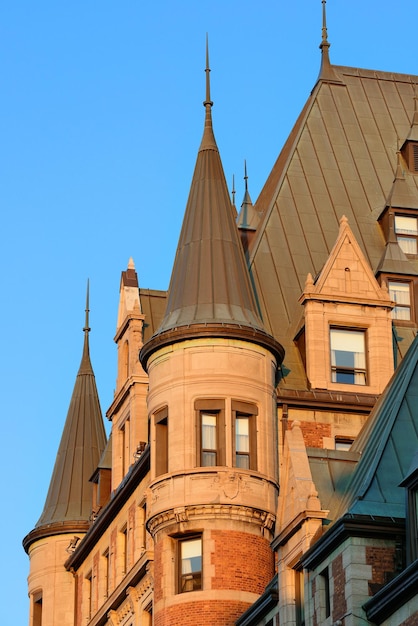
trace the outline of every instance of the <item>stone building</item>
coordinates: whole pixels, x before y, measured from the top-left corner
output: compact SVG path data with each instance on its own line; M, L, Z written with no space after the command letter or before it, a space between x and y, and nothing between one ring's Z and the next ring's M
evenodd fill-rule
M383 624L393 626L418 624L418 373L417 306L418 282L418 77L331 65L324 2L320 74L254 205L247 190L239 213L231 200L213 130L208 57L204 127L168 292L145 290L139 286L133 260L122 273L116 335L118 370L115 397L106 414L113 427L107 442L89 354L88 302L82 358L46 502L39 521L22 542L29 556L30 626L219 626L275 626Z

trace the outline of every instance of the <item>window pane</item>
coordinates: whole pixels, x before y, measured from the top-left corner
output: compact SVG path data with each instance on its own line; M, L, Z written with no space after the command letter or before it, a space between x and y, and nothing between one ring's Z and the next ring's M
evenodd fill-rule
M236 416L236 451L249 453L249 421L248 417L244 417Z
M216 449L216 415L212 414L202 413L202 448L207 449Z
M418 238L417 218L404 216L395 216L395 231L397 235L398 243L405 254L417 254L417 236Z
M202 554L202 542L200 537L195 539L185 540L180 542L180 592L186 592L201 589Z
M399 236L398 239L398 243L400 247L405 254L417 254L417 241L416 239L403 236Z
M391 299L395 301L396 305L392 312L392 318L403 320L411 320L410 299L411 301L410 292L410 284L403 282L389 281L389 292Z
M217 413L205 413L201 412L201 465L205 467L209 466L213 466L217 464Z
M395 218L395 230L397 234L418 235L417 222L417 218L413 217L401 216L397 215Z
M353 384L366 385L365 339L365 335L364 331L360 331L341 329L331 329L330 335L331 347L331 359L332 381L347 384Z

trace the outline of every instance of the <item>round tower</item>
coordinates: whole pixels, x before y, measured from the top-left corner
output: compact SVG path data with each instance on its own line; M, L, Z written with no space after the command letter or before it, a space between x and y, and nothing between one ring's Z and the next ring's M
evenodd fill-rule
M148 406L151 438L151 477L147 527L154 540L154 626L231 625L257 598L274 575L273 553L271 549L278 493L275 382L277 368L283 358L283 349L266 331L258 313L212 126L208 59L206 71L205 129L198 155L170 284L166 313L158 331L141 349L140 359L149 376Z
M23 540L23 545L30 558L30 570L28 578L28 590L30 601L29 626L74 626L75 604L75 584L73 574L66 569L64 564L90 526L93 499L90 479L98 464L106 444L106 438L96 385L89 354L88 293L87 294L86 318L83 353L70 404L43 512L35 527Z

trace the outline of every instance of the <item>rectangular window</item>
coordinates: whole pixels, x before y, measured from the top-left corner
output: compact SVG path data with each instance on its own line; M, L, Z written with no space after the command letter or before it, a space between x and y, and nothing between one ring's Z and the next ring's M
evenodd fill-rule
M178 543L179 553L178 559L179 563L179 593L189 592L202 589L202 536L195 536L180 540Z
M104 591L104 596L106 599L109 595L110 571L110 569L109 550L108 549L104 552L103 557L103 570L104 582L104 586L103 593Z
M409 282L402 282L389 280L389 293L391 300L395 301L396 305L392 311L392 318L400 320L411 320L411 291Z
M87 618L90 620L93 614L93 580L92 573L91 571L87 574L86 579L86 591L87 613Z
M218 414L215 412L211 413L202 411L200 415L201 417L201 466L205 467L210 466L217 466L217 424Z
M335 450L340 450L347 451L350 449L354 439L349 437L335 437Z
M323 592L322 596L324 615L325 619L329 617L331 613L330 593L330 589L329 572L327 567L320 574L320 579L322 583L321 587Z
M250 469L250 449L249 416L237 412L235 420L235 443L236 467L247 469Z
M258 411L256 406L250 403L238 401L232 401L232 408L234 435L234 463L236 467L246 469L257 469L256 438L256 418Z
M32 606L33 615L32 626L42 626L42 592L38 592L32 596L33 605Z
M331 366L332 382L362 385L366 385L366 367L365 344L365 331L359 330L331 328L330 331L331 356Z
M156 413L154 417L155 427L156 449L155 459L156 475L157 476L168 472L168 408L165 407Z
M418 239L418 222L416 217L395 215L395 231L399 245L405 254L417 255L418 251L417 243Z
M204 400L196 400L194 407L196 412L197 434L197 465L201 467L210 467L214 466L225 465L225 404L224 400L210 399Z
M296 620L296 626L305 626L305 616L304 587L304 577L303 570L296 570L295 573L295 586Z

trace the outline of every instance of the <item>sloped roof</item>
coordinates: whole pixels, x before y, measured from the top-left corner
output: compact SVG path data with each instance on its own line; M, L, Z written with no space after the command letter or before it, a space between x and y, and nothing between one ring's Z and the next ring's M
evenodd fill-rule
M92 504L92 486L89 480L97 466L106 446L106 436L94 374L90 359L89 348L88 307L87 305L82 358L76 379L45 503L43 511L33 531L24 540L25 550L34 539L56 533L55 527L62 527L62 532L66 532L64 528L71 528L68 532L85 531L91 514Z
M418 337L416 337L407 354L385 390L351 448L351 452L359 453L361 457L338 510L337 518L346 513L401 518L405 516L405 493L403 488L399 486L409 472L418 447Z
M286 352L284 363L286 375L280 386L291 388L302 388L307 385L304 368L293 340L303 312L298 300L303 291L307 274L319 275L337 238L339 219L345 214L373 272L377 270L386 242L377 220L385 207L395 176L398 138L407 137L414 113L414 85L418 80L417 76L325 65L313 90L267 180L254 208L263 216L249 248L250 268L266 329L283 344ZM418 199L418 176L410 176L408 191Z

